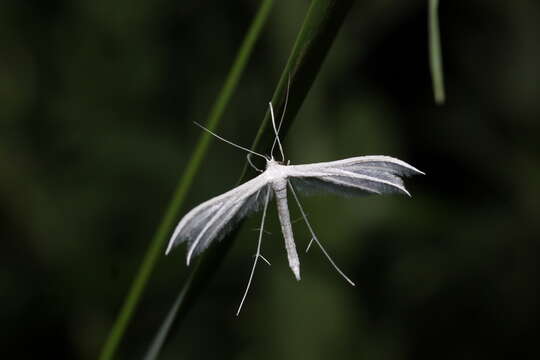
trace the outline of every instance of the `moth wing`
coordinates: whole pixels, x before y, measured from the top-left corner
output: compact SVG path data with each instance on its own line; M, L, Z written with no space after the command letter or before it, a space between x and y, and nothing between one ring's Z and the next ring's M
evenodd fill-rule
M212 242L222 239L240 220L251 212L257 210L263 205L268 191L271 193L268 182L263 176L259 176L223 194L213 198L195 207L182 218L178 224L169 242L166 253L179 244L185 242L188 244L187 263L189 265L191 257L198 254L208 247Z
M411 195L405 188L402 177L424 173L401 160L387 156L361 156L335 161L310 164L289 166L290 179L295 186L308 193L313 192L328 191L340 194L349 195L400 193Z

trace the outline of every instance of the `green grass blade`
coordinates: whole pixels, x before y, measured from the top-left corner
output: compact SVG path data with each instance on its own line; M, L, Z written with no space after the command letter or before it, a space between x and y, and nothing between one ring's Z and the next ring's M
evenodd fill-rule
M429 49L430 67L434 97L436 104L440 105L445 103L445 94L442 59L442 54L440 40L440 35L438 15L439 0L429 0L428 26L429 36Z
M187 290L189 289L194 278L195 272L192 272L188 278L185 283L168 313L165 318L153 340L143 360L153 360L157 359L162 348L172 327L181 305L184 301Z
M281 114L284 106L287 87L290 80L289 97L287 111L280 134L283 138L300 108L311 87L330 48L354 0L314 0L311 4L290 55L287 63L272 97L272 101L276 114ZM181 290L175 302L163 322L148 351L146 360L156 359L160 349L167 337L174 327L173 323L177 325L187 313L197 297L215 273L234 240L236 233L235 231L219 243L212 246L199 256L199 261ZM269 130L270 116L268 111L261 124L251 149L264 153L268 153L274 140L273 132ZM240 179L245 178L245 167Z
M181 287L181 289L171 308L168 312L146 353L144 360L153 360L157 359L163 346L175 327L179 325L179 320L183 319L199 295L205 288L209 280L214 274L230 248L233 242L225 239L206 250L203 256L199 256L198 261L194 264L193 269L188 278ZM230 236L234 236L236 232L235 230Z
M180 306L184 300L185 295L186 293L187 287L183 287L181 291L167 315L154 339L147 353L144 358L144 360L152 360L157 359L165 341L167 336L173 324L175 318ZM191 275L190 277L186 282L186 284L190 284L193 278Z
M117 318L102 349L99 359L104 360L112 359L124 334L158 259L163 251L164 244L175 221L189 189L207 151L210 139L210 134L202 133L185 172L178 184L168 208L147 250L141 265L128 293ZM263 0L261 5L251 25L222 88L210 112L206 126L210 129L216 128L245 68L247 61L273 4L273 0Z
M286 65L272 98L273 107L276 114L282 114L289 77L290 79L289 100L283 126L280 134L285 134L300 108L309 91L332 44L346 16L355 0L313 0L309 8ZM269 111L267 112L254 141L252 148L259 152L268 151L274 139L274 133L267 127L271 127Z

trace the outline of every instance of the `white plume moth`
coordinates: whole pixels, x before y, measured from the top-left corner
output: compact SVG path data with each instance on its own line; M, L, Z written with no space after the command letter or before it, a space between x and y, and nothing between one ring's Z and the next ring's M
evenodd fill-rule
M246 289L237 312L238 315L249 290L257 262L259 258L270 264L261 254L261 245L266 212L270 198L275 197L289 265L296 279L300 281L300 263L294 240L287 199L287 189L290 189L311 235L311 240L306 250L315 242L339 274L354 287L354 284L337 266L317 238L297 196L295 188L309 190L321 190L354 195L370 193L374 194L401 193L411 196L405 188L401 177L424 173L412 166L398 159L387 156L361 156L336 161L297 165L285 164L285 158L279 136L279 132L283 119L283 114L278 127L276 126L272 104L269 103L270 111L275 138L271 155L277 143L282 157L281 161L275 160L273 156L264 156L226 140L198 124L202 128L224 141L248 152L248 162L261 173L259 176L225 193L200 204L185 215L178 224L169 242L166 253L180 243L187 242L188 246L186 263L189 264L193 256L202 252L213 242L220 240L233 228L238 221L253 211L263 208L262 220L259 232L256 255ZM252 153L266 160L266 169L263 171L256 168L249 157Z

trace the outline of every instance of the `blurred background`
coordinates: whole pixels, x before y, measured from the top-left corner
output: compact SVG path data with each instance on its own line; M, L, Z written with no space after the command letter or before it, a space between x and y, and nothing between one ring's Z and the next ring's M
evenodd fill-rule
M441 1L440 16L447 105L434 106L427 56L427 1L361 1L356 2L283 145L292 163L307 163L368 154L394 155L428 173L406 180L413 199L402 196L347 198L324 196L302 198L316 231L338 264L358 285L352 288L337 275L317 248L302 253L310 238L302 222L294 224L296 243L301 251L302 282L296 282L289 268L273 204L262 250L273 266L259 265L252 288L240 317L234 316L250 272L260 215L252 216L243 226L235 244L210 284L165 348L161 359L352 359L417 359L538 358L539 319L540 149L538 137L540 108L540 3L532 1ZM201 132L191 121L204 121L258 6L258 1L212 2L156 0L4 1L0 2L0 311L2 333L0 347L3 358L29 359L53 353L58 359L95 359L120 307L144 253ZM308 7L308 1L277 2L219 129L221 135L240 144L250 146ZM119 359L140 359L187 275L183 246L160 262L119 350ZM235 186L246 156L227 144L213 143L182 212Z

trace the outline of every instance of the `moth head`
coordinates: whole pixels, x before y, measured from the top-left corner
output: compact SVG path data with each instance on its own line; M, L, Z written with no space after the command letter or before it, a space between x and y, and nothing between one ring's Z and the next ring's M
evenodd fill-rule
M266 169L267 169L273 166L280 165L285 165L285 163L286 162L277 160L272 157L271 158L267 160L266 165Z

